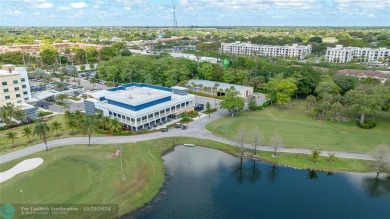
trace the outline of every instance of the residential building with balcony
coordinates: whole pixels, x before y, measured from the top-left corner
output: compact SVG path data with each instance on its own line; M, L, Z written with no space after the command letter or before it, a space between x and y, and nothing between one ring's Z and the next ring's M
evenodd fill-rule
M176 86L171 88L147 84L129 83L131 84L125 84L118 87L87 94L93 98L89 98L84 101L86 114L94 114L99 112L106 116L119 120L123 125L123 126L135 131L149 128L181 117L182 113L194 110L195 100L195 96L191 94L188 94L188 89L183 87Z
M344 47L341 45L336 45L335 49L332 47L328 47L326 53L325 57L326 61L330 62L339 63L345 63L349 62L353 59L357 59L360 62L376 62L380 60L381 58L385 61L389 59L390 55L390 48L371 48L349 47Z
M310 54L312 49L310 45L302 45L294 44L290 46L285 46L263 45L259 45L248 43L242 43L238 41L234 43L221 43L221 52L227 54L237 55L250 56L258 56L281 57L285 57L283 58L292 57L296 57L300 59L304 59L304 57Z

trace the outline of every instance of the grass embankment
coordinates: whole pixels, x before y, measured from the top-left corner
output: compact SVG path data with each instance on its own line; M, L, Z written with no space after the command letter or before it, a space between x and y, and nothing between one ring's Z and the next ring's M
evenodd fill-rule
M8 169L24 159L35 157L40 157L44 158L44 163L36 169L20 174L5 182L1 183L0 192L0 203L61 204L118 204L120 216L134 210L149 202L158 192L164 181L164 170L161 155L173 146L186 143L206 146L238 156L240 149L229 145L205 139L187 138L166 138L122 145L123 168L126 179L121 181L120 160L113 155L119 145L94 145L90 147L83 145L66 146L41 152L0 165L0 172ZM270 152L260 152L259 156L262 160L295 167L328 171L370 171L371 167L367 161L336 158L335 163L330 163L322 156L319 162L314 164L308 155L280 154L277 158L272 157ZM23 199L20 193L20 189L23 189ZM248 148L246 154L253 153Z
M1 131L0 132L0 154L5 154L17 150L21 149L30 145L38 144L43 142L38 136L34 135L30 135L30 143L27 137L23 136L23 129L26 127L30 127L33 132L36 123L32 123L34 124L30 124ZM66 127L65 120L63 115L57 115L52 117L46 122L50 125L51 122L57 121L62 124L62 128L59 132L59 135L56 134L58 133L54 130L48 134L47 139L50 140L75 136L85 136L81 130L74 129L73 131ZM13 132L17 133L17 138L14 139L14 147L12 144L11 140L6 138L6 132ZM104 136L104 135L96 133L95 132L94 136Z
M330 150L361 152L372 152L379 143L390 143L390 113L379 113L376 118L377 127L370 130L358 128L354 118L349 122L337 122L313 120L312 116L305 112L304 101L294 101L291 106L286 109L281 109L278 107L268 107L261 111L247 112L242 112L234 117L225 117L206 125L207 129L216 134L234 140L241 126L247 131L248 135L251 135L252 130L258 129L264 134L265 138L264 143L270 145L272 136L277 132L281 137L284 147L289 147ZM250 144L252 136L248 136L245 141Z

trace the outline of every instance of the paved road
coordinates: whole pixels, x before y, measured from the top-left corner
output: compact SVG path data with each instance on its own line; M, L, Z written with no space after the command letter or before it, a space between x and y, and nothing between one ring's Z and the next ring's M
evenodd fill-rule
M205 129L205 125L208 123L224 116L230 115L226 110L222 109L214 113L209 119L208 115L204 115L189 124L189 128L187 130L175 129L171 129L167 132L158 132L140 135L130 136L100 137L92 137L91 144L115 144L131 142L136 142L160 138L167 137L188 137L205 138L232 145L239 147L237 142L215 135ZM0 164L34 153L45 150L45 145L41 143L0 156ZM48 144L49 148L52 148L66 145L83 144L88 144L88 137L73 137L71 138L60 139L49 141ZM330 151L320 151L322 155L326 156L330 153L335 153L336 157L361 159L366 160L373 160L368 154L348 152ZM278 152L289 153L311 154L311 150L307 149L293 148L287 148L281 147L277 149ZM270 146L261 146L257 148L260 151L274 151L274 147ZM244 147L249 148L254 148L250 145L245 143Z

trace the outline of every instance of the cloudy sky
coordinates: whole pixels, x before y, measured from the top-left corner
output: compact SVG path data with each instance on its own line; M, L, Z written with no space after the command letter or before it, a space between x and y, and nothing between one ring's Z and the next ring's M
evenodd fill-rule
M0 0L0 26L147 26L171 26L173 22L173 7L176 6L176 16L178 26L196 25L201 26L390 26L390 0L86 0L82 1L66 0Z

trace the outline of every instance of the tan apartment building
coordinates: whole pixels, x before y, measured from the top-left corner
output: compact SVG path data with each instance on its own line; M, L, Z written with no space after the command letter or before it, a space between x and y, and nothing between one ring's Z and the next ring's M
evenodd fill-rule
M2 66L0 70L0 107L4 105L10 104L12 103L16 106L20 106L31 99L30 87L29 86L27 72L25 68L19 68L14 65L7 64Z

